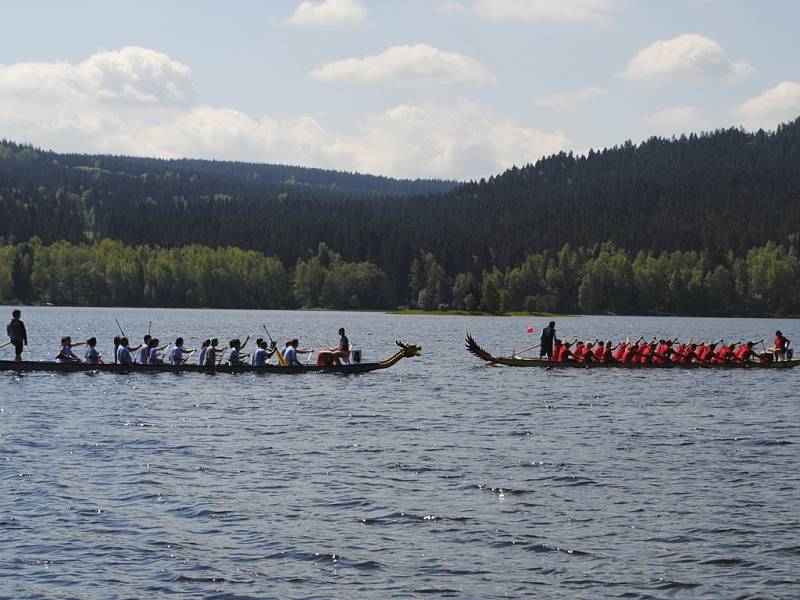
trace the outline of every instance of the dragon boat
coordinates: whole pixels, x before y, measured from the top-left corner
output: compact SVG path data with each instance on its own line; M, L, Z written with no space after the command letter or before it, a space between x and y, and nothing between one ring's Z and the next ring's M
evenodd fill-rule
M766 368L777 369L788 369L800 365L800 359L781 361L774 361L769 359L757 361L735 362L720 364L698 363L627 363L613 362L609 363L568 361L559 362L538 358L524 358L514 355L506 357L494 356L479 346L471 335L467 333L466 340L466 347L469 352L490 365L499 365L513 367L576 368L580 369L593 368L651 369L692 369L696 368L717 369L762 369Z
M264 366L236 365L203 366L194 364L174 365L168 364L142 365L134 363L130 365L114 364L61 363L37 361L0 361L0 370L20 373L31 372L48 372L61 373L84 372L103 372L120 374L137 373L186 373L227 374L250 373L279 374L299 374L311 372L357 374L390 368L405 358L420 356L422 349L420 345L395 342L401 349L388 359L378 362L370 362L333 365L302 365L292 366L268 365Z

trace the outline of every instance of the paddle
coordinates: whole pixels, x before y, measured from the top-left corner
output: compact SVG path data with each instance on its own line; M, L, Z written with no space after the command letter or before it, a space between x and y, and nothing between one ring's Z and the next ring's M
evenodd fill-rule
M4 348L12 343L11 341L5 343L1 345L0 344L0 349Z
M535 349L540 347L541 343L535 345L525 349L518 352L514 351L512 351L512 357L514 356L518 356L524 353Z
M115 318L115 321L122 336L123 337L127 337L122 329L120 324L117 318Z

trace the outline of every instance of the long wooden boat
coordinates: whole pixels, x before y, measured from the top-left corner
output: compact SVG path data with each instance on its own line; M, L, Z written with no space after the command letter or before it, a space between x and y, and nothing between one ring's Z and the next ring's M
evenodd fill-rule
M87 372L103 372L120 374L137 373L188 373L225 374L248 373L279 374L299 374L313 372L355 374L390 368L404 358L419 356L422 350L420 345L395 342L401 349L394 355L384 361L322 366L315 365L291 366L268 365L260 367L249 365L233 365L204 366L188 364L178 366L169 364L145 365L135 364L129 365L113 364L62 363L33 361L0 361L0 371L23 372L54 372L58 373Z
M591 362L587 363L574 361L556 362L538 358L522 358L517 356L503 357L497 357L480 347L471 335L467 333L466 340L466 347L469 352L489 364L513 367L575 368L581 369L592 368L656 369L691 369L698 368L715 369L719 368L724 369L783 369L792 368L800 365L800 359L776 362L770 361L758 361L734 362L723 364L691 363L621 363L617 362L609 363Z

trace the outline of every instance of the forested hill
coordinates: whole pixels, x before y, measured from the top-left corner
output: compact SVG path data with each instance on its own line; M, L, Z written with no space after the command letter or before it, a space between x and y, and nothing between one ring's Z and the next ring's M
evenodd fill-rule
M340 190L344 192L356 192L400 195L445 193L453 189L458 183L450 180L420 179L408 180L374 175L289 165L194 159L165 159L119 155L67 154L49 151L0 140L0 147L5 147L8 155L23 153L29 157L34 155L46 162L54 162L67 167L85 169L96 169L113 173L139 176L147 174L158 175L170 172L188 177L202 175L224 178L230 177L271 184L307 185Z
M720 265L734 276L734 258L773 241L794 254L800 249L800 119L772 131L751 133L733 129L672 139L654 138L637 145L630 143L581 156L561 153L481 181L460 185L441 195L429 192L453 187L450 182L404 182L314 170L207 161L170 161L102 156L60 155L9 143L0 145L0 238L7 243L22 243L35 236L47 245L62 239L77 244L110 238L131 246L145 245L175 248L196 244L212 247L240 247L277 257L287 269L316 255L321 242L346 261L372 261L388 276L396 303L419 303L418 291L428 287L439 291L425 294L426 304L451 301L458 276L468 274L479 289L485 273L506 273L536 254L543 261L542 274L549 274L546 289L522 291L524 306L543 306L525 298L551 298L543 305L560 309L581 308L577 295L583 271L574 265L593 265L606 241L628 253L629 263L638 252L696 251L697 279ZM412 264L423 252L438 284L413 282ZM655 310L631 296L626 298L625 311ZM592 310L605 310L603 301L591 301ZM800 277L792 265L787 280ZM616 282L628 272L606 277ZM663 272L660 276L664 286L671 285ZM393 192L413 189L407 196Z
M768 240L784 242L800 230L800 118L772 132L748 133L735 129L671 139L653 138L638 145L630 143L581 156L561 154L543 159L532 165L511 169L489 180L463 185L449 195L445 204L455 206L472 219L472 230L500 252L501 263L531 251L559 249L565 243L587 246L609 240L628 250L705 250L715 255L759 245Z

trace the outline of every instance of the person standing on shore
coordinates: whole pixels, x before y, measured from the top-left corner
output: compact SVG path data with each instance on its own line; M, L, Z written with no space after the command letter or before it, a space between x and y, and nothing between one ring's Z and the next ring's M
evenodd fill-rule
M22 362L22 350L27 344L27 335L24 323L20 320L21 312L18 308L12 311L12 318L7 327L7 333L15 350L15 362Z
M556 333L555 326L555 321L551 321L542 331L540 339L540 358L547 356L549 360L553 361L553 345Z

